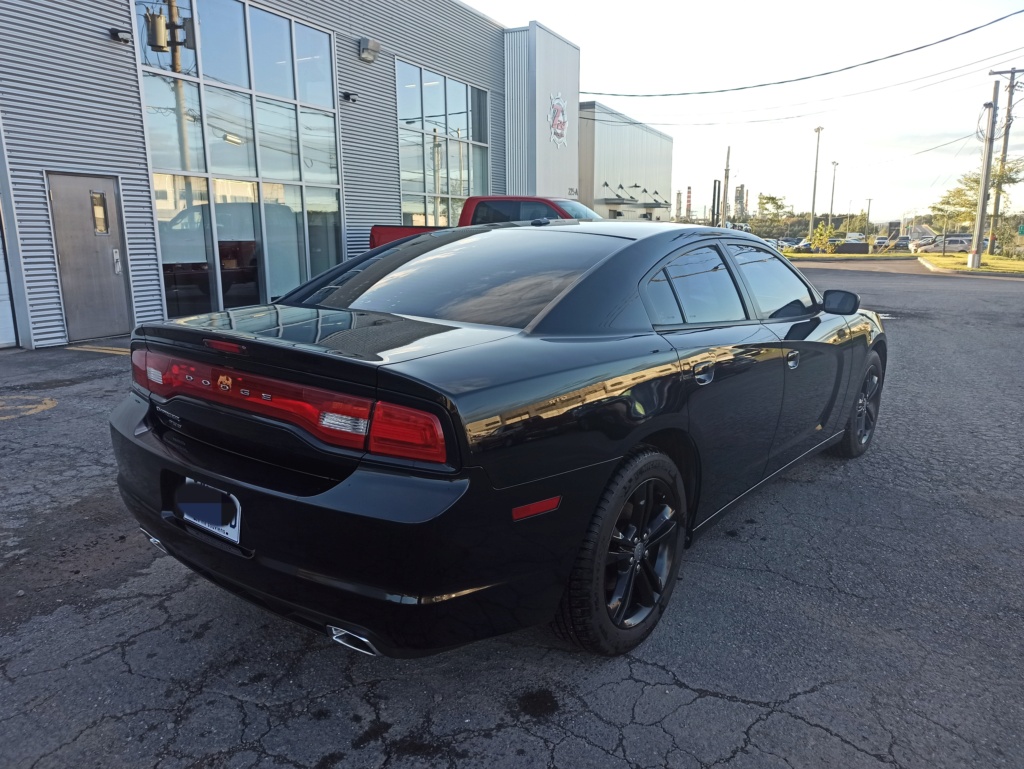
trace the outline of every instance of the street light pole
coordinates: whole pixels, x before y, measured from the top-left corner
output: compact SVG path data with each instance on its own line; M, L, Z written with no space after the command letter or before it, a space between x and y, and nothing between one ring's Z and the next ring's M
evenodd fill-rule
M814 172L814 180L812 192L812 203L810 215L810 219L808 239L812 238L814 233L815 208L816 200L816 191L820 142L820 132L824 129L820 126L814 129L817 136L816 143L816 148Z
M834 196L835 188L836 170L838 165L838 161L832 161L833 169L833 174L830 204L828 223L830 228L832 225L833 212L834 204Z
M989 111L989 123L986 135L986 144L979 191L979 203L972 245L969 253L967 266L972 269L976 269L980 267L985 229L985 220L987 211L988 189L991 178L991 169L998 108L999 81L994 82L992 101L984 105Z

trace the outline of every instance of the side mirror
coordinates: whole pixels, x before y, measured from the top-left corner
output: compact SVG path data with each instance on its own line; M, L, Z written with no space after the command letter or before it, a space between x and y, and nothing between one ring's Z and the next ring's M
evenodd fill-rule
M859 309L860 303L860 297L855 293L843 290L826 290L823 296L823 310L828 313L839 315L850 315L854 313Z

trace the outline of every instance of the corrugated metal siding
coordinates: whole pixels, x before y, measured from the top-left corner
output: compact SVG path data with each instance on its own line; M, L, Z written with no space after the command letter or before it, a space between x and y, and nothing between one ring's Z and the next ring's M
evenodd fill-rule
M504 36L505 62L505 100L507 156L507 194L529 194L530 123L529 112L531 93L529 78L529 28L506 31Z
M336 33L339 90L357 93L356 103L339 103L346 224L346 256L354 256L367 248L372 224L401 224L395 57L489 91L491 108L489 118L491 190L495 194L505 193L505 99L503 27L465 6L445 0L355 1L325 0L312 4L304 0L261 0L264 7ZM365 63L358 58L357 40L363 36L380 40L382 51L374 63Z
M36 347L67 342L45 180L47 170L120 177L136 321L163 317L162 298L134 48L110 41L108 28L132 29L131 5L123 0L92 0L88 3L40 3L35 0L3 0L0 4L0 94L11 183L31 319L30 331Z
M4 245L4 234L0 228L0 347L8 347L16 345L16 337L14 325L11 292L9 283Z

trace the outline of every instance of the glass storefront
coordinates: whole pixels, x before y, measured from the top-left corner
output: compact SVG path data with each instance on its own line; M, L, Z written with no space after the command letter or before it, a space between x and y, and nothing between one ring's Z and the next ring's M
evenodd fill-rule
M457 224L466 196L489 194L487 130L487 92L433 72L396 60L396 83L398 107L400 168L403 224L413 226L417 225L444 226Z
M168 317L173 317L274 300L308 278L341 262L340 176L332 37L328 33L251 5L247 0L155 0L136 4L137 39L143 71L147 137L152 167Z

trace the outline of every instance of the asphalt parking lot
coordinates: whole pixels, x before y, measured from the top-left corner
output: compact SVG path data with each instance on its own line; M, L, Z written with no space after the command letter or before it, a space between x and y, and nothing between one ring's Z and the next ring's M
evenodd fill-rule
M429 658L407 661L365 657L261 611L198 578L145 542L118 500L106 416L129 386L124 340L98 343L109 350L0 351L0 765L5 769L85 767L487 767L728 767L759 769L894 767L1020 767L1024 751L1024 305L1024 280L927 274L917 263L799 265L820 288L849 288L887 316L890 362L878 433L870 453L856 461L818 456L748 497L689 549L671 605L655 635L626 658L602 659L573 652L540 627Z

